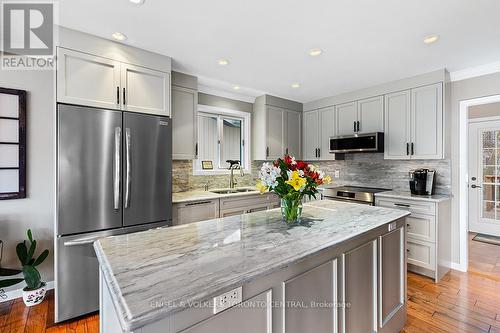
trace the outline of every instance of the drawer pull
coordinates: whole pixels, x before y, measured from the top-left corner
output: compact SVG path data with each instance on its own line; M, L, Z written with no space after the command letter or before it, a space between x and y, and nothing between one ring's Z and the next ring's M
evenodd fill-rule
M199 202L194 202L188 203L184 206L192 206L197 205L208 204L212 202L210 201L201 201Z
M412 207L408 204L396 203L393 204L396 206L409 208Z
M408 252L406 253L410 253L410 249L405 250Z

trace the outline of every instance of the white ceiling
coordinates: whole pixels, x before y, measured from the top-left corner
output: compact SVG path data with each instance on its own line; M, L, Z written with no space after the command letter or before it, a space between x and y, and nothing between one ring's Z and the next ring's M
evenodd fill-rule
M117 30L128 36L127 44L172 56L174 69L199 76L208 83L230 91L233 84L241 86L239 93L253 95L264 92L298 101L305 102L443 68L454 71L500 60L500 0L213 0L146 0L142 6L134 6L127 0L64 0L60 2L60 25L108 38ZM439 34L441 38L437 43L428 46L421 41L428 34ZM324 53L314 58L307 55L310 48L322 48ZM231 63L223 68L217 64L219 58L227 58ZM300 82L301 87L295 90L289 86L294 82Z

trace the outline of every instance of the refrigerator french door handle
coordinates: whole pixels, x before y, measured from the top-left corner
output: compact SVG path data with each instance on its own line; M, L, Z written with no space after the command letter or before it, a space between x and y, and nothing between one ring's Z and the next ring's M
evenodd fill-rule
M113 179L114 209L117 210L120 208L120 186L121 152L121 127L115 127L115 141L114 162Z
M131 170L131 159L130 155L131 145L131 132L130 128L126 128L125 130L126 160L126 165L125 176L126 174L125 183L125 208L128 208L130 204L130 198L131 174L130 176Z

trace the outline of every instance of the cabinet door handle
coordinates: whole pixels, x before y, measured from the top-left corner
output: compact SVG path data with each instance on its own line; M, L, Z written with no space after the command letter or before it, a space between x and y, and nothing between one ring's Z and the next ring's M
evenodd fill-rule
M414 155L414 144L412 141L411 146L411 155Z
M360 122L358 121L356 122L357 126L357 132L361 131L360 130Z
M354 132L356 132L356 121L354 121L353 124L354 128Z
M126 88L123 88L123 104L126 105Z
M198 157L198 143L196 143L195 146L195 159L199 158Z
M406 143L406 154L407 156L410 155L410 144L408 143Z
M207 204L211 203L211 201L200 201L198 202L194 202L188 203L184 206L193 206Z
M116 92L116 99L117 97L116 102L116 104L119 105L120 103L120 93L119 88L117 85Z
M266 157L269 157L270 152L269 151L269 147L266 147Z
M285 153L287 156L289 154L289 150L290 149L286 148Z
M408 208L412 207L408 204L396 203L395 203L393 204L396 206Z
M322 157L321 156L321 150L322 149L318 148L318 158Z

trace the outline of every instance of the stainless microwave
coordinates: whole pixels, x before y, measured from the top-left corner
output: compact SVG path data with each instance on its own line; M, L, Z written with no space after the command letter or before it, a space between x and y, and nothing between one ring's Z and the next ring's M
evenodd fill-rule
M384 152L384 133L380 132L375 133L359 134L355 134L343 136L330 137L329 142L329 153L345 153L368 152Z

